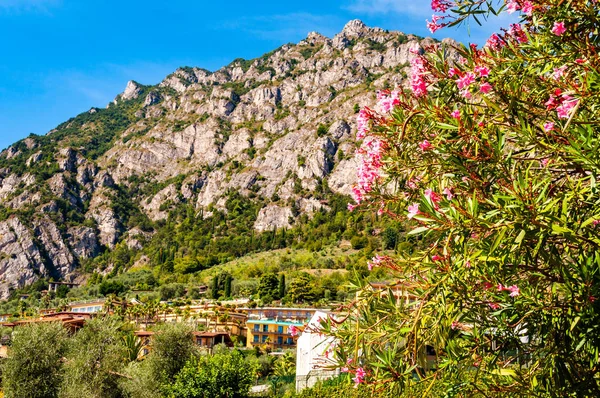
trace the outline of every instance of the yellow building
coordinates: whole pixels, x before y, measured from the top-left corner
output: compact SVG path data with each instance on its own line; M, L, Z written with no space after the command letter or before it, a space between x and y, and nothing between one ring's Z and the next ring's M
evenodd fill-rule
M291 335L290 327L299 327L304 324L300 322L294 322L273 320L257 319L247 319L247 347L251 348L257 346L261 346L265 345L273 349L295 348L296 342L296 338Z

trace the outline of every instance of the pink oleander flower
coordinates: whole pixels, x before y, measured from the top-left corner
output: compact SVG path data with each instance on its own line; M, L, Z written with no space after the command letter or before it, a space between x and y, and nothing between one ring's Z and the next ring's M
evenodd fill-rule
M431 189L426 189L424 193L424 195L433 205L436 210L439 208L438 203L439 203L441 199L439 195Z
M376 255L372 260L367 262L369 272L370 270L371 272L373 268L382 264L385 258L379 255Z
M562 22L555 22L553 27L551 30L552 33L558 36L560 36L567 31L564 25L564 22L560 21Z
M422 141L424 142L419 143L419 145L420 149L424 152L431 149L432 148L432 144L427 140Z
M591 223L595 226L596 226L600 224L600 219L596 219L598 220L595 220Z
M578 100L565 94L561 97L562 103L556 108L558 117L564 119L569 118L572 111L574 107L578 104Z
M549 110L554 109L557 105L556 98L554 95L550 95L549 99L547 101L544 105L545 105L547 110Z
M362 108L356 118L357 124L357 140L361 140L365 138L369 131L369 121L372 117L370 112L368 108Z
M457 321L453 321L451 325L451 329L454 330L460 328L461 324Z
M554 130L555 124L552 122L546 122L543 127L545 132L549 132L553 130Z
M443 260L443 257L440 256L436 254L437 255L432 256L432 261L439 261Z
M473 70L481 77L488 77L490 72L489 68L485 66L478 66Z
M417 53L417 56L411 60L411 89L416 98L427 95L427 87L425 78L426 70L425 65L425 61L422 56Z
M356 387L365 381L366 373L362 367L361 367L356 370L355 376L352 380L354 381Z
M519 10L520 8L519 4L514 0L509 0L507 4L507 11L510 15L511 14Z
M411 219L420 213L419 210L419 204L417 203L413 203L413 204L408 206L408 211L407 218L410 219Z
M510 292L509 296L512 297L516 297L520 295L520 289L515 285L513 285L504 289Z
M378 106L382 113L390 113L394 108L400 104L399 97L399 91L394 91L389 94L381 92L378 92L377 97L378 95Z
M348 211L352 212L357 206L350 203L348 203L347 207Z
M492 85L487 82L485 82L480 85L480 92L484 93L485 94L489 93L492 89Z
M452 117L458 120L461 117L460 110L456 109L458 110L454 110L451 114Z
M444 17L436 15L432 15L432 20L431 22L427 20L426 19L426 24L431 33L434 33L445 26L445 24L441 24L438 22L444 18Z
M498 35L494 33L490 37L487 41L484 47L490 48L494 50L498 50L504 46L504 42L503 41Z
M471 266L472 266L470 261L468 260L467 260L464 265L466 269L467 268L471 268Z
M475 74L471 72L467 72L465 75L456 80L456 83L459 89L464 89L471 85L475 80Z
M525 15L530 16L532 15L533 11L533 5L531 1L526 1L523 3L522 10L522 11Z
M407 187L411 189L416 189L417 187L417 182L419 182L414 180L414 179L410 179L412 180L407 181Z
M291 327L290 325L289 332L292 337L293 337L297 336L299 331L297 327L293 325Z
M502 292L506 289L505 288L500 282L497 286L497 290L500 292Z
M461 96L467 99L471 99L472 97L472 96L471 92L467 89L462 90L459 92Z
M460 71L457 69L453 67L451 67L450 69L449 67L448 74L451 78L452 77L456 75L460 75Z
M545 168L547 167L550 162L550 159L549 158L545 158L540 161L541 166Z
M583 59L579 58L574 61L578 64L584 64L586 61Z
M512 37L518 41L520 43L527 43L528 41L527 34L526 36L525 32L520 24L511 24L509 29L507 33Z
M442 13L446 12L447 9L454 5L454 3L450 1L446 0L432 0L431 3L431 7L433 11Z
M553 74L553 78L556 80L559 80L564 74L568 66L564 65L562 67L558 68L554 68Z
M495 303L491 303L487 304L489 305L491 309L496 310L500 309L501 308L499 304Z
M443 193L449 201L453 199L455 196L450 188L446 187L443 191Z

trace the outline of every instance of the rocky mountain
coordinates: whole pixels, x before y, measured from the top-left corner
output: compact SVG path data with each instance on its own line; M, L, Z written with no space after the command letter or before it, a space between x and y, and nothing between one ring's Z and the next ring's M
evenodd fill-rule
M10 290L32 283L41 277L72 280L78 277L81 265L120 244L139 251L167 221L170 214L183 206L193 209L192 217L209 220L215 212L228 213L227 201L233 192L261 204L252 224L257 233L291 227L304 214L309 216L329 204L315 193L326 184L332 193L348 195L355 180L356 165L353 159L355 115L359 107L375 103L375 89L405 86L412 47L432 44L434 40L370 27L355 19L331 39L314 32L297 44L287 44L255 60L238 59L214 72L198 68L182 67L155 86L145 86L132 81L105 109L93 108L62 124L44 136L31 136L9 147L0 154L0 297L6 297Z

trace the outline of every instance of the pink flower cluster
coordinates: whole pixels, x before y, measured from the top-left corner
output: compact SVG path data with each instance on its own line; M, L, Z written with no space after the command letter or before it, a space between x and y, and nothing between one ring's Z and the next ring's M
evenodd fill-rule
M291 327L290 325L289 332L292 337L293 337L297 336L299 331L297 327L293 325Z
M427 95L427 87L425 77L426 71L425 62L424 58L415 51L411 50L411 52L416 53L416 57L411 60L411 88L414 95L418 98Z
M388 258L383 256L377 255L371 259L373 260L367 262L368 267L369 271L372 271L373 268L379 266L381 266L384 262L384 261L388 260Z
M510 15L511 14L519 10L519 9L525 14L529 16L531 16L533 11L533 5L531 1L525 1L522 6L515 0L508 0L507 5L507 11Z
M494 32L487 41L484 47L489 48L494 50L498 50L504 46L505 44L502 38L496 34Z
M560 36L567 31L564 25L564 22L555 22L552 29L551 28L551 32L557 36Z
M507 33L509 36L516 40L520 43L526 43L528 42L528 38L525 32L520 24L511 24L509 29Z
M366 373L362 367L358 367L355 373L355 377L351 380L353 380L355 384L355 386L356 388L359 384L364 383L366 375Z
M438 210L439 208L439 203L441 199L440 195L435 192L431 189L426 189L424 193L424 195L431 203L434 208L434 209Z
M400 105L399 96L399 91L394 91L390 93L389 91L377 91L378 107L382 113L390 113L394 107ZM359 115L360 117L360 112Z
M419 204L417 203L413 203L413 204L408 206L408 211L407 218L410 219L411 219L420 213L419 208Z
M370 131L369 122L372 119L373 115L372 111L368 107L364 107L366 108L361 109L356 119L357 123L357 139L360 140L364 139L369 132Z
M557 89L549 98L545 105L548 110L556 109L558 117L562 119L565 119L570 117L573 110L578 103L578 99L574 98L567 94L563 94L560 89Z
M474 71L464 72L464 73L455 68L450 68L447 74L451 77L458 77L455 81L459 89L462 96L467 99L472 99L470 88L477 80L477 77L481 79L479 86L479 91L484 94L489 93L493 87L483 79L489 77L490 69L484 65L479 65L474 68ZM456 110L452 115L454 118L459 119L460 115Z
M455 4L454 2L446 0L432 0L431 3L431 7L433 11L438 12L444 13L445 12L450 8L454 6Z
M507 291L510 292L509 296L512 297L517 297L520 293L520 289L515 285L513 285L508 287L501 285L503 284L498 284L497 288L499 292Z
M380 170L383 165L382 160L382 154L384 147L384 142L374 137L367 137L363 142L362 146L357 151L357 156L359 161L358 172L358 184L353 188L352 195L357 204L359 204L364 200L364 195L372 191L374 186L381 177Z
M431 22L427 20L426 21L427 26L431 33L435 33L438 30L447 25L443 23L438 23L445 18L444 16L434 15L436 14L432 15L432 20Z

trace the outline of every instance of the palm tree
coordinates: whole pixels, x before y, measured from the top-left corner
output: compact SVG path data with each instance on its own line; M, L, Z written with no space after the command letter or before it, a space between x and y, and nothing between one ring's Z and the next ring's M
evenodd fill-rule
M134 334L130 333L123 337L124 343L126 350L126 354L125 359L127 363L137 361L139 357L143 347L143 342L139 339Z

